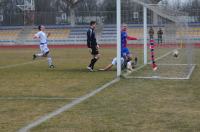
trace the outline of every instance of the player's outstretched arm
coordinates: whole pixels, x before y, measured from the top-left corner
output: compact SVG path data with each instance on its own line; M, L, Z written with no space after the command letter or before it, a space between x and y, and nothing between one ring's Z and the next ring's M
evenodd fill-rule
M33 37L33 39L35 39L39 38L39 37L36 33Z
M107 71L111 69L113 65L114 64L109 64L109 65L102 69L98 69L101 71Z
M138 40L136 37L128 36L127 35L127 39L130 40Z

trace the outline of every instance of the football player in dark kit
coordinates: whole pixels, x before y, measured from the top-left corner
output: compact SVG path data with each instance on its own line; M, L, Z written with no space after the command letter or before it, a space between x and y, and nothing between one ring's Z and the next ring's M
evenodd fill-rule
M96 22L95 21L91 21L90 23L90 27L87 32L87 45L90 50L92 57L91 61L88 67L87 68L88 70L92 72L94 68L94 66L97 61L100 57L99 50L98 51L99 47L99 44L98 46L97 42L94 29L95 29L96 25Z
M157 33L158 37L158 44L162 44L162 40L163 32L161 28L160 27Z

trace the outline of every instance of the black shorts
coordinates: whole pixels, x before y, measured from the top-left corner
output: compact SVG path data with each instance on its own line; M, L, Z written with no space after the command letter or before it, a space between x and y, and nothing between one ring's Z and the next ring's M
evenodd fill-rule
M94 47L91 48L92 50L91 54L94 55L95 55L99 54L98 48Z

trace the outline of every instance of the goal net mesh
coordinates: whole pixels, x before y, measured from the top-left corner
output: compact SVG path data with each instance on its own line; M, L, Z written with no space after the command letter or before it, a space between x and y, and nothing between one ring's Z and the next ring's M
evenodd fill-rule
M147 51L148 59L148 65L139 65L135 67L134 72L124 74L126 78L129 78L160 79L189 79L195 66L193 58L194 54L194 50L193 45L194 43L191 38L190 32L190 28L187 21L187 14L182 12L171 9L162 5L144 4L147 8L147 20L148 26L147 30L148 36L148 47ZM154 31L153 40L155 40L150 42L151 37L149 28L152 27ZM157 65L157 69L153 69L152 65L153 59ZM163 33L161 36L158 32L161 29ZM154 43L153 50L150 44ZM143 23L142 19L139 23ZM140 37L143 33L142 31ZM143 41L141 38L141 43ZM151 56L154 55L154 58ZM139 62L142 63L142 61Z

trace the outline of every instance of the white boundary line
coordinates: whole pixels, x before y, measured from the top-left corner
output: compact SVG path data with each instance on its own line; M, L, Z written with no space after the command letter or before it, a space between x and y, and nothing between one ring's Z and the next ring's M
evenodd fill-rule
M159 64L157 65L166 66L183 66L192 65L196 65L194 64Z
M155 76L147 77L137 76L139 77L135 76L137 77L131 76L127 76L129 75L135 71L136 71L144 67L145 66L147 65L143 65L139 67L137 68L139 69L134 70L131 72L124 74L123 77L125 77L127 79L135 79L133 78L138 79L164 79L168 80L166 79L171 80L185 80L190 79L190 77L196 65L197 64L189 64L193 66L192 67L190 70L188 75L187 76L187 77L180 78L176 77L178 78L174 77L169 77ZM173 52L173 51L174 50L170 51L163 55L155 59L156 61L161 59L167 56ZM157 64L160 65L190 65L188 64ZM147 63L149 64L152 62Z
M53 118L53 117L58 115L68 110L78 104L79 104L87 99L88 99L93 96L100 92L106 88L118 82L119 80L120 82L120 78L117 78L105 84L99 88L98 88L95 90L72 101L71 103L67 104L60 108L50 113L40 117L36 120L27 125L20 129L19 130L18 132L27 132L33 128L48 120L49 119ZM172 52L170 52L166 53L166 54L162 56L157 58L156 60L160 59L166 56ZM142 68L147 65L143 65L139 67L135 69L133 70L136 71ZM122 76L126 76L132 73L127 73Z
M141 65L141 66L135 69L132 70L134 71L124 73L122 76L126 78L126 77L132 73L141 69L147 65Z
M192 67L191 67L189 72L187 76L185 77L180 78L182 77L169 77L155 76L144 77L140 76L134 76L136 77L132 76L126 76L127 79L159 79L174 80L186 80L190 79L190 77L192 73L193 72L196 65L197 64L191 64ZM189 64L184 64L187 65Z
M127 76L136 71L140 69L141 69L147 65L143 65L135 69L131 72L128 73L128 72L122 75L124 77L128 79L129 79ZM155 59L155 61L156 61L163 58L168 55L172 53L173 49L172 51L170 51L163 55ZM152 61L148 62L148 64L152 63L150 62Z
M0 69L4 69L11 68L15 67L20 66L31 64L41 61L46 61L44 60L33 60L35 61L31 61L23 63L10 65L4 66L0 66Z
M138 77L140 76L136 77L131 76L129 77L125 77L128 79L157 79L170 80L186 80L189 78L185 77L187 78L182 78L168 77L157 76L147 77Z
M190 79L190 75L191 77L193 70L194 72L194 68L197 66L193 64L191 69L190 70L189 75L188 73L187 79Z
M74 98L60 97L22 97L18 96L20 97L0 97L0 100L70 100L77 99L79 98Z
M57 116L57 115L62 113L68 110L74 106L81 103L82 102L91 97L95 95L103 90L108 87L114 84L120 80L120 78L117 78L107 83L93 91L72 101L71 103L67 104L60 108L50 113L43 116L42 116L36 120L32 122L26 126L20 129L18 132L27 132L31 129L39 125L49 119L55 117L53 116Z

